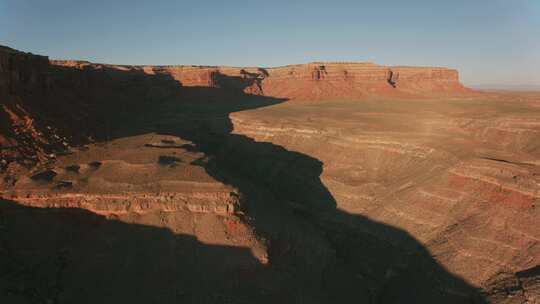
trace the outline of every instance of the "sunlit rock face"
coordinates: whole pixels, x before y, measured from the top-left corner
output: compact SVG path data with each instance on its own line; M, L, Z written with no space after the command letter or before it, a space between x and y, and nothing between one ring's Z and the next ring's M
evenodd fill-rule
M402 101L367 101L363 102L329 101L318 103L286 103L271 107L231 114L235 133L245 135L261 142L271 142L289 149L315 157L324 163L321 179L336 200L337 208L351 214L361 214L379 222L403 229L420 241L441 264L476 285L484 287L493 302L520 303L526 299L536 299L538 286L521 288L522 280L537 282L540 259L540 231L535 223L539 220L540 184L540 154L536 142L540 141L539 95L506 94L502 96L492 96L486 101L473 99L463 100L411 101L404 106ZM383 230L371 232L382 239L389 238ZM527 279L520 278L527 272Z
M96 64L84 61L64 60L49 61L48 57L20 52L7 47L0 47L0 93L4 101L0 114L3 118L0 133L0 139L7 148L2 151L3 165L14 160L31 164L43 159L54 151L66 147L71 143L76 144L83 143L107 131L108 124L106 116L118 111L124 112L134 106L166 99L222 99L231 96L231 92L293 100L308 100L341 99L356 100L372 98L395 98L403 100L439 96L469 96L475 94L459 82L457 70L443 68L419 67L387 67L369 63L347 63L319 62L273 68L202 66L127 66ZM194 88L215 88L213 92L206 90L193 90L189 93L179 87Z
M143 67L147 72L168 74L186 86L212 86L226 88L239 88L250 94L259 94L290 99L317 100L332 98L339 98L356 99L370 96L404 98L438 95L461 95L472 92L459 82L458 71L446 68L418 67L390 67L382 66L371 63L333 63L318 62L273 68L252 68L181 66L153 67ZM231 77L237 81L222 82L215 77L216 73Z
M540 253L539 209L540 197L540 95L536 93L486 93L469 90L459 82L458 72L448 68L381 66L371 63L321 62L272 68L204 66L126 66L55 60L2 47L0 51L0 166L2 174L0 220L0 297L5 303L31 301L58 303L84 302L235 303L351 303L521 303L538 301Z

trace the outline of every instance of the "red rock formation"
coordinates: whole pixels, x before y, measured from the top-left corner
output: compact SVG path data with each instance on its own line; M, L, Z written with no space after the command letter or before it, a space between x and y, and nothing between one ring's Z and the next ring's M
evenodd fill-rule
M24 101L25 96L38 93L49 85L48 70L49 62L47 57L19 52L9 48L0 46L0 97L1 101L0 114L0 168L5 167L9 161L16 159L21 160L33 159L36 156L35 151L45 143L41 137L42 132L37 129L33 118L29 113Z
M420 67L389 67L368 63L359 62L351 63L333 63L316 62L312 63L264 69L256 68L214 67L190 66L142 67L146 71L158 71L162 73L167 73L185 86L218 86L212 79L212 73L219 73L232 77L238 77L244 85L231 85L237 88L243 88L246 92L290 99L314 100L343 98L350 99L356 99L370 97L391 97L395 98L418 97L428 97L444 95L460 95L472 92L461 84L456 70L444 68ZM253 79L257 79L261 89L253 89L258 86L251 83Z
M403 104L401 99L466 94L470 93L459 83L457 71L443 68L384 67L369 63L314 63L265 69L253 68L178 66L116 66L77 61L49 61L45 58L4 48L0 49L0 159L5 169L13 160L46 161L52 152L99 137L105 142L72 149L73 154L62 156L31 173L4 175L12 178L0 195L23 205L59 209L67 216L36 224L44 214L29 217L31 225L20 224L24 214L34 209L16 209L0 204L2 229L21 227L20 233L7 234L8 245L26 241L25 232L45 229L72 218L69 208L90 210L113 221L162 227L177 234L186 233L207 244L220 244L251 249L255 265L245 268L246 255L230 270L206 276L226 285L229 281L255 283L245 290L265 290L264 297L276 294L309 302L328 292L333 302L349 302L333 298L337 295L363 302L396 303L395 294L410 302L475 303L477 287L482 288L494 303L522 303L536 300L539 288L540 233L537 228L540 176L537 165L539 124L533 108L511 103L502 104L434 102L422 100ZM219 268L200 255L197 249L178 250L178 240L145 234L150 239L163 239L164 248L172 248L168 255L137 240L135 250L127 250L135 264L150 267L138 277L128 272L118 275L116 267L127 260L124 253L92 269L99 279L110 269L115 269L114 279L140 277L144 287L157 268L146 259L158 252L165 270L156 286L180 286L168 278L178 277L177 270L209 294L206 281L183 274L197 260L196 273ZM109 244L123 244L137 234L131 229L122 240L109 229L89 230L103 225L82 226L76 222L82 234L72 234L71 226L61 226L46 238L39 234L33 238L53 244L53 254L85 235L103 235L107 242L85 243L73 257L100 256L111 251ZM262 107L282 100L257 95L303 100L353 99L365 102L307 104L298 101L270 107ZM293 297L287 288L305 278L315 278L298 297ZM79 279L87 276L88 270L75 261L66 272ZM78 299L81 287L63 279L58 285ZM178 265L178 252L197 254ZM229 269L231 253L223 249L224 264ZM6 253L5 262L29 250ZM268 265L267 278L254 271ZM67 243L57 242L69 230ZM23 277L14 272L6 281ZM140 250L152 250L152 254L140 254ZM86 293L98 297L99 292Z
M53 60L51 65L76 68L82 70L86 68L102 69L106 67L121 70L139 70L147 74L167 74L185 86L221 87L239 88L259 94L295 99L312 99L346 97L351 98L359 98L372 95L407 96L411 94L417 95L464 93L471 92L459 82L458 72L454 69L431 67L388 67L366 62L334 63L317 62L273 68L262 68L250 67L246 68L207 66L122 66L95 64L84 61L73 61ZM0 50L0 90L14 92L24 88L39 86L45 87L51 84L47 75L50 69L47 57L23 53L2 46ZM214 79L217 73L239 79L236 83L219 83L219 79ZM260 85L260 91L252 88Z
M199 66L127 66L96 64L85 61L61 60L49 61L47 57L20 52L7 47L0 47L0 96L2 100L0 130L1 157L3 169L11 160L22 160L31 163L71 144L85 142L87 138L96 136L97 129L107 128L107 115L115 111L123 111L145 102L171 97L187 98L180 87L220 88L219 94L240 92L249 94L300 100L387 98L420 98L438 95L452 95L470 93L459 81L457 71L444 68L387 67L369 63L328 63L320 62L272 68ZM223 99L225 96L204 96L200 91L197 99Z

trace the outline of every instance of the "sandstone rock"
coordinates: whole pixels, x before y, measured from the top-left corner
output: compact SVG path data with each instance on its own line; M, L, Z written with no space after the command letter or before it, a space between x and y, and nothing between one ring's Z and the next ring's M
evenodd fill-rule
M88 143L91 138L107 136L115 112L121 113L153 100L181 99L190 101L194 99L225 100L239 94L243 94L302 100L386 98L424 98L442 95L450 96L472 94L459 81L457 71L445 68L417 67L388 67L365 62L319 62L271 68L211 66L127 66L96 64L85 61L61 60L49 61L47 57L20 52L6 47L0 47L0 97L7 101L0 110L0 143L13 149L0 151L0 157L8 162L15 160L34 163L44 159L52 152L61 153L68 146ZM112 105L108 100L116 100Z
M200 86L241 88L252 94L261 94L291 99L316 100L327 98L342 98L357 99L372 96L400 98L439 95L461 95L473 92L460 84L457 70L443 68L421 67L387 67L365 62L336 63L332 62L315 62L313 63L263 69L256 68L212 67L188 66L177 66L159 67L160 73L167 73L185 86ZM220 74L241 79L238 83L221 83L215 77ZM154 70L157 68L146 66L144 70ZM250 79L255 81L248 83Z
M111 226L98 235L85 230L73 235L91 239L100 234L108 241L98 243L104 255L94 255L92 250L82 250L78 258L83 261L88 253L107 262L110 246L147 235L151 242L162 239L164 268L159 272L151 265L145 274L167 273L165 286L181 276L184 265L194 262L210 263L210 272L223 268L241 283L253 283L255 292L270 282L267 293L289 297L289 288L299 288L297 295L330 296L333 303L346 289L352 298L366 302L393 303L413 299L421 291L430 302L470 303L479 287L496 302L507 303L535 299L538 288L537 267L540 255L538 228L538 144L540 125L534 115L537 101L526 104L504 103L502 107L475 100L457 103L432 97L472 96L473 92L459 84L457 71L445 68L387 67L369 63L321 62L272 68L185 66L129 66L98 64L81 61L48 61L9 49L0 49L0 95L8 101L0 110L0 135L2 168L23 160L48 162L47 168L65 168L41 172L28 179L26 172L15 172L18 181L2 189L2 197L33 207L92 211L94 219L76 218L75 227ZM177 245L185 242L185 235L194 236L203 243L242 247L249 251L230 271L230 248L221 248L207 256L199 256L206 246L178 250ZM139 248L147 239L125 252L137 261L137 267L148 265L138 251L149 249L149 256L156 256L155 247ZM132 260L120 253L112 264L95 272L100 276ZM74 153L59 153L62 148L97 141ZM253 255L266 267L242 266ZM118 239L111 232L125 225L129 233ZM221 277L216 284L226 290L238 290ZM121 267L123 277L131 280L133 267ZM183 265L177 254L196 253ZM85 275L84 263L72 263L84 267L72 273L74 277ZM326 101L321 106L293 101ZM152 148L173 148L170 155L160 155L165 151ZM167 234L147 232L161 226ZM71 233L65 242L52 243L73 245ZM54 241L59 234L60 229L47 236ZM193 279L195 285L213 275ZM58 181L54 183L36 183L31 180ZM107 215L107 219L95 219L95 214ZM285 98L294 100L274 107ZM52 227L71 217L60 218ZM489 114L475 112L475 106Z

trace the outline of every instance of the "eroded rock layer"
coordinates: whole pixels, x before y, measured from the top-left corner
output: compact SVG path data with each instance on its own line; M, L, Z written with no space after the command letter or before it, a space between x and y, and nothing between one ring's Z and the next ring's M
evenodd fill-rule
M473 93L459 82L457 70L443 68L417 67L387 67L369 63L329 63L321 62L272 68L251 68L184 66L121 66L98 64L82 61L49 61L47 57L20 52L6 47L0 47L0 94L2 101L0 135L2 166L3 170L13 160L30 164L46 159L54 151L65 149L71 144L85 143L110 131L109 115L114 112L124 112L144 104L184 95L184 99L224 99L241 93L278 98L307 100L385 98L423 98L437 96L457 96ZM198 90L179 89L183 88L202 88Z
M540 199L540 156L537 143L540 139L538 100L530 102L502 101L483 102L470 100L450 103L411 102L405 110L398 102L331 103L327 102L318 105L302 104L286 104L264 109L231 114L235 133L242 134L261 142L272 142L288 149L316 157L324 163L321 179L336 200L337 208L349 214L365 216L372 220L402 229L410 233L426 247L437 261L476 286L482 286L493 303L521 303L538 301L538 266L540 262L540 229L536 226L540 216L538 206ZM404 242L383 229L364 227L357 230L368 231L376 237L394 243ZM345 226L351 221L348 217L335 216ZM527 273L535 278L522 281L521 273ZM480 108L485 109L483 114L475 111ZM323 108L326 114L320 115Z
M459 82L458 72L454 69L431 67L388 67L366 62L337 63L327 62L314 62L314 63L294 65L272 68L242 67L168 66L147 66L137 67L148 73L154 73L167 74L185 86L194 86L232 88L242 89L247 93L294 99L311 100L348 98L355 99L375 96L400 98L451 95L472 93ZM95 65L87 62L61 61L52 61L56 65L84 67L90 67ZM227 80L220 76L227 76Z
M0 302L95 303L139 302L174 303L405 303L533 303L538 302L540 253L539 215L540 103L536 94L482 94L482 99L459 83L457 71L443 68L386 67L368 63L314 63L273 68L251 68L180 66L119 66L76 61L56 61L2 47L0 51L0 132L2 179L0 193Z

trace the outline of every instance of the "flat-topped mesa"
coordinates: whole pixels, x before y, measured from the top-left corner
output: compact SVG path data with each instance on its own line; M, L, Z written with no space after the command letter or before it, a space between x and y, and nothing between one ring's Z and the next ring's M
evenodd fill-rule
M459 75L457 70L439 67L415 67L395 66L390 68L391 72L395 75L396 87L404 91L415 92L427 92L438 93L447 92L466 93L472 91L464 87L459 81Z
M309 98L310 93L319 98L334 98L338 97L355 98L369 96L386 96L397 97L420 96L455 93L460 94L469 91L459 82L457 70L433 67L389 67L367 62L349 63L330 63L316 62L308 64L269 69L270 76L262 83L266 93L279 95L283 93L285 98L288 93L294 95L294 91L289 93L285 88L289 87L293 88L302 87L308 89L300 94L305 96L293 96Z
M471 91L460 83L457 70L441 67L383 66L369 62L315 62L271 68L253 67L201 66L127 66L94 64L83 61L51 61L56 65L83 68L87 66L96 67L106 67L125 70L134 69L143 71L148 74L163 74L168 75L185 86L218 87L225 89L241 89L246 93L291 99L315 100L340 98L355 99L369 97L391 97L396 98L444 96L471 93Z
M0 169L13 160L35 159L36 154L45 156L60 147L84 142L108 131L108 114L143 104L172 98L181 101L198 101L235 99L255 95L293 100L331 100L342 99L359 100L371 98L402 99L460 95L470 93L459 81L457 71L445 68L423 67L387 67L368 62L317 62L269 68L254 67L198 66L140 66L103 64L72 60L49 60L48 57L22 52L0 45L0 96L4 104L0 107Z
M452 69L437 67L425 67L383 66L367 62L314 62L312 63L270 68L250 67L196 66L149 66L139 67L148 73L163 73L168 74L184 86L196 86L241 89L247 93L292 99L314 100L340 98L389 97L403 98L410 97L420 97L470 93L459 81L458 71ZM227 77L227 82L219 79Z

